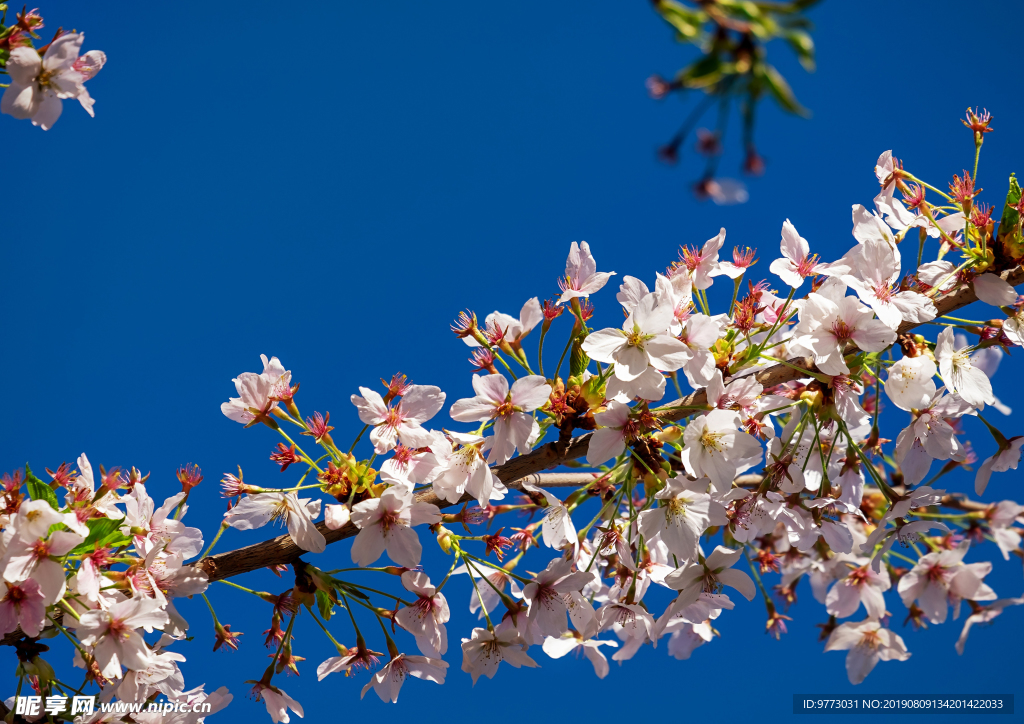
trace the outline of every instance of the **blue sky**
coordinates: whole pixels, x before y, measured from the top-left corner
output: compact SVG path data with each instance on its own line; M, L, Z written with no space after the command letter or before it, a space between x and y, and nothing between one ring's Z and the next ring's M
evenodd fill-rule
M650 73L671 74L692 56L645 3L309 3L296 10L265 2L212 4L177 17L161 4L51 2L41 9L48 23L86 31L85 48L106 50L110 63L90 84L97 118L69 105L51 132L0 117L9 152L0 317L11 369L0 451L0 470L52 467L86 450L93 462L151 470L155 498L175 492L174 468L197 462L208 478L194 496L190 521L213 533L223 509L215 481L240 464L255 482L282 479L265 457L276 442L267 430L243 430L218 412L237 372L259 369L259 353L278 355L301 383L302 411L331 410L337 440L359 430L349 394L400 369L419 383L439 384L453 400L470 394L467 349L446 330L459 309L516 311L529 296L552 297L571 240L589 240L601 269L648 278L675 259L679 244L701 243L726 226L728 244L758 246L765 274L787 216L823 257L836 258L851 245L850 205L869 202L878 189L871 169L879 152L892 148L914 173L940 186L972 161L971 135L958 121L967 105L986 105L995 117L979 170L986 201L999 205L1024 145L1014 121L1022 112L1012 3L856 2L827 1L809 14L817 25L818 73L805 74L785 46L769 50L814 118L794 119L763 103L756 136L769 171L750 183L751 202L729 209L695 201L689 189L702 168L688 142L680 167L660 166L653 153L672 134L694 99L653 102L643 84ZM315 682L315 665L333 650L313 627L302 630L295 650L307 658L300 677L281 684L305 705L308 721L336 712L471 721L523 686L542 699L544 716L663 714L788 720L792 694L1021 694L1015 643L1024 612L1009 610L994 628L975 630L963 658L953 652L959 622L915 633L896 625L914 655L907 664L881 664L859 688L846 683L841 653L822 654L814 625L827 617L803 583L789 634L779 643L763 634L763 611L756 600L719 620L722 636L683 663L648 649L605 680L635 693L597 700L588 663L539 657L541 671L507 671L472 688L455 654L446 687L410 680L393 711L371 696L357 703L363 677ZM246 633L241 652L211 652L209 616L199 599L181 605L199 639L184 647L186 683L229 687L237 699L220 721L265 716L241 683L262 673L267 610L225 587L216 597L220 618ZM1021 594L1020 563L999 561L988 580L1002 597ZM469 629L462 583L451 586L453 640ZM1024 410L1007 363L994 380L1002 400ZM987 499L1018 498L1019 475L995 478ZM722 174L739 176L739 146L727 139ZM596 298L599 320L618 316L611 287ZM262 571L242 583L272 590L288 587ZM219 550L257 541L261 535L230 532ZM992 451L979 426L968 430L984 455ZM347 564L347 545L322 557ZM948 488L967 491L969 478L948 478ZM903 608L892 595L889 608L902 620Z

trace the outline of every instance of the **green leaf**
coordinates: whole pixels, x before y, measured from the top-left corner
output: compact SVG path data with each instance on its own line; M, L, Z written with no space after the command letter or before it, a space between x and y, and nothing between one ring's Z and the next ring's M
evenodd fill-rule
M32 472L28 464L26 462L26 483L31 500L46 500L55 510L59 510L60 506L54 490L48 485L35 476Z
M1024 257L1024 242L1020 230L1021 218L1017 210L1013 207L1020 202L1022 195L1021 188L1014 174L1011 174L1008 192L996 235L997 245L997 252L1018 264Z
M797 54L799 60L803 67L809 72L813 72L816 68L814 43L811 37L808 33L801 30L788 30L785 36L787 41Z
M315 595L318 609L323 619L329 621L334 612L333 605L326 593L321 590L317 590Z
M999 226L1000 235L1007 233L1012 229L1015 229L1019 221L1019 214L1014 207L1019 203L1022 195L1021 188L1014 174L1011 174L1009 182L1009 188Z
M663 19L675 28L682 41L692 42L701 36L703 24L708 20L704 12L690 9L672 0L664 0L655 7Z
M678 75L676 79L684 88L705 88L714 84L720 80L724 70L723 65L717 55L708 55L683 69Z
M588 368L590 359L582 349L582 340L578 338L574 341L570 355L570 376L579 376Z
M72 555L90 552L96 547L109 547L113 548L130 542L131 538L122 534L119 529L125 518L116 519L100 518L87 521L87 525L90 531L85 540L71 551Z
M771 64L759 64L756 74L783 110L804 117L809 117L811 113L797 101L787 81Z

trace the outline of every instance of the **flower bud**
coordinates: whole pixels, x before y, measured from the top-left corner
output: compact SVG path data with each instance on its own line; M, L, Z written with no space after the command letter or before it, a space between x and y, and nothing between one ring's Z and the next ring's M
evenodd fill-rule
M450 554L453 540L452 536L452 532L443 526L439 526L436 539L438 544L446 554Z

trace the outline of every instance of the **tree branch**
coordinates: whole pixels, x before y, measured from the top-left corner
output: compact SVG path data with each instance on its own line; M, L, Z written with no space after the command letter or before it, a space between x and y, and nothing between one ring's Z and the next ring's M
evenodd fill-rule
M557 443L549 443L493 469L494 474L511 489L520 490L525 482L542 487L580 487L600 477L600 473L540 473L545 470L587 455L592 432L572 439L562 450ZM206 572L211 581L225 579L269 566L292 563L305 553L287 534L273 539L209 557L192 564ZM659 408L663 420L677 421L692 413L692 408L706 405L706 390L698 391ZM934 300L940 316L978 301L972 284L962 286ZM767 387L805 377L799 370L782 364L774 364L754 374L758 382ZM964 498L946 495L939 505L971 512L985 511L990 505ZM329 530L322 521L316 525L329 544L355 536L359 530L351 523L337 530ZM415 495L416 502L427 502L444 509L452 504L438 498L428 489ZM1024 267L1016 267L999 275L1014 287L1024 282ZM738 477L734 484L743 487L757 487L763 476L751 474ZM796 357L788 360L790 365L810 371L814 370L813 358ZM19 628L0 639L0 645L13 645L24 636ZM920 325L904 322L897 331L902 335ZM469 502L473 499L465 494L458 504Z
M572 439L561 451L557 443L547 443L528 454L519 456L493 470L494 474L511 489L521 490L523 482L534 482L528 477L533 476L544 487L581 486L597 475L586 473L562 473L537 476L540 472L587 455L592 432ZM206 572L211 581L227 578L268 566L291 563L305 553L287 534L274 539L206 558L194 564ZM937 298L935 302L940 317L977 301L974 284L967 284ZM693 413L691 408L707 405L706 391L702 389L657 409L663 411L662 419L676 421ZM768 387L805 377L799 370L782 364L773 364L754 374L758 382ZM316 525L329 544L357 535L358 529L352 522L337 530L329 530L322 522ZM1016 267L999 275L1014 287L1024 282L1024 267ZM442 508L452 505L438 498L429 489L415 495L416 502L427 502ZM788 360L789 364L809 371L814 370L814 360L810 357L798 357ZM897 331L903 335L920 325L904 321ZM468 502L471 498L467 494L458 503Z

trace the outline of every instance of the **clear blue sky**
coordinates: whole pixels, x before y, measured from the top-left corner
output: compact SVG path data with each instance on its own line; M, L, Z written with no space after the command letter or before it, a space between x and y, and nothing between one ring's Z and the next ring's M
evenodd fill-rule
M218 412L237 372L259 369L259 353L278 355L301 383L302 411L330 410L339 440L359 429L348 395L398 370L448 391L450 401L469 394L467 350L446 328L460 308L514 312L531 296L552 296L571 240L589 240L601 268L648 278L674 259L680 243L702 242L726 226L727 243L758 246L766 274L785 217L828 259L850 247L850 205L869 203L877 188L871 169L879 152L892 148L915 173L940 185L970 162L971 136L957 120L969 104L987 106L995 118L980 168L987 201L1000 205L1010 171L1024 169L1016 2L828 1L814 11L819 72L807 75L784 46L769 51L814 117L801 121L763 103L756 135L769 172L750 183L751 202L727 209L693 200L689 188L701 171L688 143L681 167L659 166L653 153L682 120L686 105L648 100L643 81L652 72L670 75L691 56L645 2L339 3L86 4L64 0L42 7L48 25L85 30L85 48L106 50L110 63L88 86L97 103L95 120L70 104L49 133L2 116L7 173L0 314L10 371L0 447L0 469L54 466L86 450L93 462L152 470L154 498L174 492L176 466L196 462L208 477L193 497L190 521L214 533L223 509L216 482L239 463L254 482L282 479L266 456L276 441L264 429L244 430ZM720 638L681 663L649 648L605 679L625 694L603 698L586 660L550 660L536 649L541 671L505 670L475 687L459 669L458 637L469 632L465 580L445 589L453 603L451 668L445 688L410 679L395 710L370 695L358 703L364 676L315 681L315 666L334 651L313 627L300 631L295 652L307 658L300 677L279 682L306 707L307 722L339 713L469 722L488 712L556 718L666 715L733 720L789 721L792 694L1020 694L1019 633L1024 611L1008 611L992 629L975 629L963 658L953 651L959 621L916 633L900 627L904 607L891 595L894 624L914 655L908 663L882 663L859 688L847 684L842 653L822 654L814 625L827 617L803 582L789 634L779 643L763 634L763 609L756 600L719 619ZM212 652L212 625L200 600L180 604L199 640L175 648L187 656L186 684L229 687L237 699L216 721L263 720L263 705L246 700L243 679L258 678L267 661L262 639L269 611L227 588L215 592L222 620L245 632L241 652ZM1022 593L1020 562L999 563L988 580L1002 597ZM1019 473L996 476L987 499L1022 498ZM1024 399L1005 364L995 386L1004 401L1024 411ZM264 532L226 534L219 550L258 541ZM595 299L609 324L618 314L612 288ZM739 149L729 140L722 172L739 176ZM258 572L242 582L277 591L289 585ZM515 687L527 687L543 711L517 707ZM969 428L982 454L993 447L979 429ZM348 563L344 544L320 559ZM965 476L947 481L950 489L970 489ZM436 571L443 562L431 552L425 561Z

